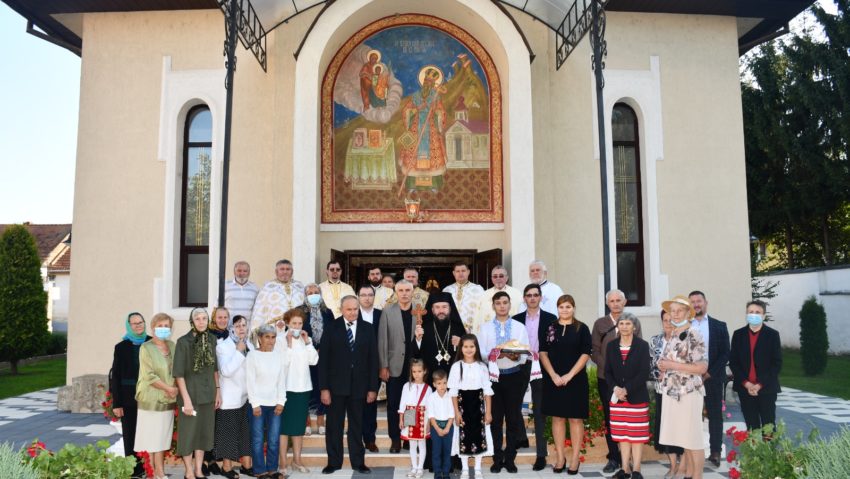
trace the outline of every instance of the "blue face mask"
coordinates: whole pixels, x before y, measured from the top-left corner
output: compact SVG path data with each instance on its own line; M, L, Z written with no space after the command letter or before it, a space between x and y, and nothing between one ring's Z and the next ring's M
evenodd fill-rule
M676 328L681 327L687 324L688 322L688 320L686 319L681 322L677 323L677 322L671 320L671 324Z
M758 314L747 314L746 319L749 325L755 327L759 326L763 323L763 319L762 315Z
M155 336L160 339L168 339L171 335L171 328L167 327L156 327L154 331Z
M307 300L310 305L314 306L318 305L321 299L321 295L319 294L311 294L307 296Z

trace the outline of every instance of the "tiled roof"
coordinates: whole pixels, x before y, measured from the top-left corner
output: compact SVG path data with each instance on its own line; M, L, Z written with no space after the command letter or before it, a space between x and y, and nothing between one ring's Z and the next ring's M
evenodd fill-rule
M71 248L69 245L66 249L59 254L57 256L48 266L48 273L66 273L70 272L71 258Z
M25 224L24 224L30 232L35 237L39 255L41 261L44 262L57 245L65 239L71 231L71 224ZM11 225L0 224L0 236L4 232L6 228Z

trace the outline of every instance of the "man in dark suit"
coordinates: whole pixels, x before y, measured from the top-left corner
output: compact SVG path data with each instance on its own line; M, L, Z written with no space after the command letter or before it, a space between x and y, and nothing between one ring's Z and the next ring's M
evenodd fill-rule
M330 474L340 469L343 461L343 436L346 414L348 418L348 448L352 469L361 473L371 473L370 469L364 464L365 452L362 440L362 423L365 405L376 401L378 386L378 357L374 331L371 324L358 320L359 306L357 297L348 295L341 299L342 317L336 319L324 333L319 362L319 387L321 391L321 401L327 408L326 448L328 456L328 465L323 469L322 474Z
M377 345L377 333L381 318L381 309L374 308L375 292L372 286L368 284L364 284L359 288L358 295L359 306L358 321L364 321L372 325L375 335ZM363 441L367 450L374 453L379 453L376 443L377 417L377 401L365 405L364 409L363 424Z
M726 376L726 368L729 358L729 351L730 347L728 329L726 323L710 317L707 312L708 303L704 293L700 291L692 291L689 295L689 300L695 311L695 316L692 322L692 327L699 330L705 342L708 355L708 371L702 376L706 392L704 401L709 421L709 434L710 454L708 461L715 467L720 467L720 457L723 440L723 417L722 410L723 386Z
M733 389L738 393L742 412L744 416L748 430L759 429L766 425L775 423L777 393L781 391L778 379L782 364L782 354L779 332L763 324L766 312L766 305L761 301L756 300L748 303L746 309L748 325L735 331L732 338L729 364L733 374Z
M527 331L532 352L539 353L539 338L544 336L550 324L557 320L556 316L540 308L542 294L540 286L534 282L524 288L523 297L527 310L516 315L512 318L525 325ZM545 427L546 419L542 412L542 375L537 373L539 369L539 363L536 359L524 367L531 369L536 362L534 375L530 377L530 383L534 415L537 458L533 466L533 471L540 471L546 467L547 443L545 436ZM522 437L527 438L527 433Z

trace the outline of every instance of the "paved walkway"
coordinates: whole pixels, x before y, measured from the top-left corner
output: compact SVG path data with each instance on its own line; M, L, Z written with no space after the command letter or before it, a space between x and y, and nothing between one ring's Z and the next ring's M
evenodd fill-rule
M56 411L56 399L57 387L16 397L0 400L0 442L10 442L22 448L36 438L44 442L49 449L56 450L68 443L83 445L105 439L114 445L114 449L120 449L120 431L100 414L75 414ZM777 403L777 416L787 424L790 433L803 432L804 438L813 427L817 427L822 436L829 436L850 423L850 401L805 392L784 387ZM359 479L404 479L408 468L376 467L371 475L353 474L351 470L338 471L332 476ZM724 430L734 425L741 430L744 426L740 411L730 390L728 395L729 403L726 413ZM518 474L499 474L504 479L550 478L551 468L540 472L532 472L530 465L520 465ZM650 462L643 465L643 474L647 479L662 478L667 470L667 466L656 462ZM584 464L577 478L602 478L601 464L588 465ZM709 479L728 478L726 463L719 470L706 466L704 478ZM294 473L291 479L320 479L328 476L321 475L319 467L313 467L311 473L306 474ZM169 468L169 474L175 478L182 477L182 468ZM485 469L485 477L496 476Z

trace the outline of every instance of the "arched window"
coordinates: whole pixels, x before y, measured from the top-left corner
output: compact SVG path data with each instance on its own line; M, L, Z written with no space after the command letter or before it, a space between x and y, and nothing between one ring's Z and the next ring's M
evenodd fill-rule
M209 108L205 105L199 105L190 110L185 124L182 175L181 230L180 255L180 279L179 302L180 306L205 306L208 301L210 194L211 153L212 143L212 118Z
M646 293L644 274L644 255L641 192L642 192L639 150L639 138L637 117L633 109L625 104L619 103L613 109L612 124L615 206L614 215L616 226L617 278L617 287L625 293L630 306L644 306Z

